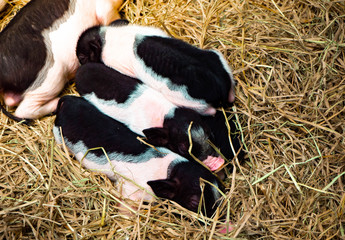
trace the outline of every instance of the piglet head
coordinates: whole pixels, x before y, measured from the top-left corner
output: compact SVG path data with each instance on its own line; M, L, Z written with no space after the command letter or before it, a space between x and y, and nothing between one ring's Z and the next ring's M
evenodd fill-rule
M186 139L186 136L180 134L180 132L178 128L171 128L167 126L163 127L155 127L147 129L144 129L143 132L148 142L148 143L161 147L165 147L176 153L177 153L184 157L188 156L188 146L189 148L188 140L188 136Z
M101 62L101 56L103 44L102 41L100 34L99 33L100 29L99 25L94 27L90 28L83 32L78 40L76 52L78 59L81 64L84 64L90 62Z
M191 153L197 158L202 161L213 171L217 170L224 165L224 159L220 157L218 153L212 148L208 142L208 140L212 135L211 131L207 125L202 120L199 114L190 109L182 108L175 110L174 115L164 120L163 127L156 127L143 130L143 132L147 139L147 142L156 146L165 147L178 154L188 159L192 160L194 159L189 153L190 144L189 133L192 140L192 149ZM193 122L190 129L190 133L188 130L191 122Z
M183 160L185 161L180 161L169 166L168 177L169 178L161 180L149 181L148 184L152 189L155 194L159 197L175 201L182 206L197 213L199 209L205 214L210 217L211 217L217 208L219 202L217 202L221 195L218 191L221 187L216 177L207 169L197 163ZM205 180L203 185L201 179Z

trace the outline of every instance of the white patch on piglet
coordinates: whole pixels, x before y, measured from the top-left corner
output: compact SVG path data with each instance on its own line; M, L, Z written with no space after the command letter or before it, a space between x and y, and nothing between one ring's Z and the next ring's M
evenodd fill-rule
M100 36L104 35L104 42L110 44L104 44L104 47L102 51L102 59L104 64L115 69L121 73L128 76L141 79L140 76L136 76L136 73L134 67L134 62L135 58L133 48L135 37L137 33L143 33L141 34L156 36L154 35L163 36L163 37L168 35L161 30L157 28L149 27L144 28L136 25L132 25L129 27L101 27L100 32Z
M176 106L164 98L161 93L150 88L143 84L140 84L136 89L129 97L125 103L118 103L114 100L106 100L100 99L93 93L82 96L95 106L103 113L125 124L133 132L143 135L142 130L153 127L163 127L164 117L170 113L173 113L176 108Z

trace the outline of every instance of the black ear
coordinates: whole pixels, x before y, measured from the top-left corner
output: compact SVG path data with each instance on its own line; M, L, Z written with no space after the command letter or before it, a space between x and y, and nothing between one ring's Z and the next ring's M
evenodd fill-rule
M144 129L143 132L145 136L147 139L148 143L152 144L156 146L166 146L169 141L169 130L165 128L156 127L152 128Z
M147 184L151 187L153 191L156 196L161 198L170 199L170 200L174 198L176 194L177 184L175 181L167 179L162 180L148 181Z
M92 62L100 62L100 60L102 49L102 44L101 39L97 37L98 38L96 38L89 42L90 52L90 57L89 61Z

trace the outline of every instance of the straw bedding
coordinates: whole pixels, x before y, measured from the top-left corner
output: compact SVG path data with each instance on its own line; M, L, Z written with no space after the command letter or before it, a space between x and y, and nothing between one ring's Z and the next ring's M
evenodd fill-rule
M171 35L203 48L211 48L220 50L232 66L237 82L235 106L228 110L236 120L237 128L230 131L239 131L246 157L241 165L237 159L229 159L235 170L225 180L227 188L226 198L220 212L228 217L236 228L229 234L222 234L216 231L217 217L209 219L187 211L173 203L158 201L159 205L146 205L139 203L140 210L130 216L122 215L117 203L122 202L130 206L134 204L122 199L111 182L105 176L85 170L65 149L54 142L52 131L54 117L46 117L36 121L34 126L27 126L13 122L1 114L0 119L0 239L238 239L345 239L345 129L344 125L345 111L345 14L345 1L305 0L173 0L126 1L122 8L123 17L135 23L158 26L163 28ZM10 1L10 3L0 15L0 30L27 1ZM64 94L75 93L73 82L66 87Z

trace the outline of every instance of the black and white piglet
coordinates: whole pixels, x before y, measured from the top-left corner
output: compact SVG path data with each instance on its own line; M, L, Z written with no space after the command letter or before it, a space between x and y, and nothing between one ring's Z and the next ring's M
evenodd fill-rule
M177 153L186 158L191 158L188 151L190 143L189 142L188 131L191 121L193 121L190 133L193 141L192 153L200 160L204 162L211 170L216 170L224 164L224 160L217 153L207 142L210 137L211 132L207 126L202 120L200 114L190 109L178 107L170 102L159 92L151 88L137 79L124 75L117 71L100 63L87 63L78 69L75 80L76 84L76 88L80 95L97 107L101 112L123 123L132 131L136 133L147 137L147 142L156 146L165 147Z
M79 64L75 52L77 41L81 33L86 29L92 26L102 24L108 24L119 17L117 11L123 0L31 0L28 4L23 7L0 34L0 90L4 96L4 101L7 106L18 106L13 117L17 120L24 118L31 119L38 118L54 111L58 102L57 96L63 88L66 81L73 76Z
M119 188L124 196L135 201L143 199L149 201L153 199L152 195L146 192L152 192L157 196L175 201L185 208L197 212L199 204L202 199L207 216L211 216L217 207L217 201L221 195L214 187L206 183L203 192L203 199L200 184L200 177L218 187L220 186L215 176L207 169L195 162L189 161L165 148L158 148L159 152L136 140L137 135L131 131L123 124L103 114L95 107L86 100L82 98L73 96L65 96L60 99L57 110L57 115L54 128L54 135L58 142L62 142L62 136L65 143L78 160L82 162L82 165L89 169L98 170L106 174L110 179L122 182L122 184ZM104 147L110 162L101 150L90 151L83 160L82 159L87 150L95 147ZM126 181L119 176L127 178L132 181ZM139 188L138 185L143 187L144 189Z
M78 40L77 49L77 55L81 65L90 62L102 62L106 65L111 67L124 74L139 79L152 88L158 90L170 101L176 105L193 109L203 114L215 114L215 108L222 104L226 104L235 100L234 86L234 79L231 70L223 56L219 52L212 50L202 50L180 40L169 37L166 33L157 28L144 26L125 24L123 20L118 22L116 21L110 26L100 26L91 28L85 31Z

